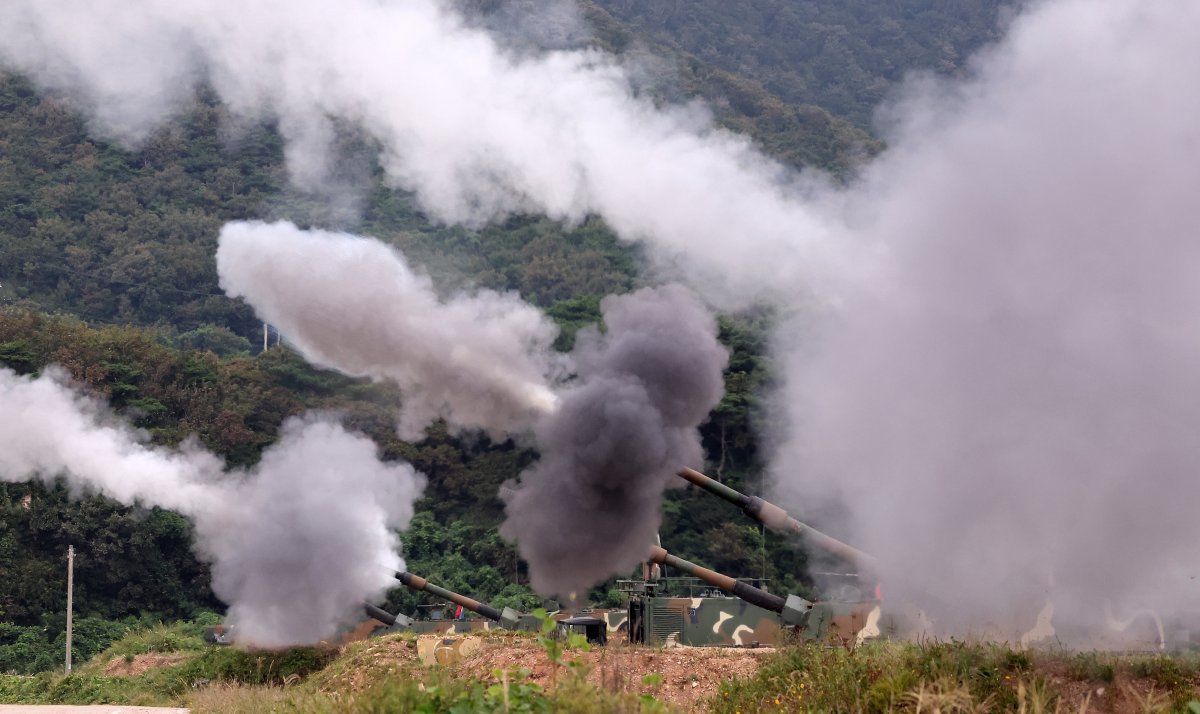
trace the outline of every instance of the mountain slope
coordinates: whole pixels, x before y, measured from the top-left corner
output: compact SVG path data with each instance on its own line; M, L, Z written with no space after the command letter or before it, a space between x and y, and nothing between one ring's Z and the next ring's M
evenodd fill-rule
M954 75L965 70L971 52L998 38L1005 8L1016 4L1011 0L899 0L891 3L878 0L756 0L752 2L720 0L591 0L633 31L696 57L699 61L759 82L767 91L792 105L815 105L869 128L873 110L907 71L924 70Z

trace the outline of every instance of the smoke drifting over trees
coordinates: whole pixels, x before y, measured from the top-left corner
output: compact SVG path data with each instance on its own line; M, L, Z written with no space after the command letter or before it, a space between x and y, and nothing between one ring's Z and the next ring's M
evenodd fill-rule
M483 429L496 436L526 431L535 417L552 409L556 400L548 385L554 366L551 347L558 329L536 309L514 295L484 290L439 300L428 277L412 270L399 253L377 241L338 233L307 231L282 223L230 223L222 229L217 259L222 288L233 297L244 297L262 318L275 325L313 363L352 375L394 380L403 391L401 435L416 440L435 417L459 427Z
M394 530L406 526L425 480L407 465L380 463L373 442L318 418L285 422L280 442L266 451L259 465L245 472L223 473L220 459L194 446L174 450L144 445L142 436L108 412L101 403L73 391L62 372L52 369L34 380L0 368L0 400L6 417L0 422L0 481L64 478L74 491L99 493L128 504L137 503L176 510L196 523L196 553L213 564L214 592L230 605L229 622L238 626L240 642L265 646L313 643L336 634L340 626L354 622L363 600L377 597L392 584L390 573L402 566Z
M206 80L237 117L279 119L292 179L303 188L319 189L329 177L335 119L359 126L380 143L380 165L395 185L413 191L432 218L477 226L514 212L541 213L571 222L598 214L626 240L647 240L655 250L706 276L708 294L729 297L791 289L800 277L818 282L825 261L839 258L827 245L820 220L795 198L794 177L756 151L744 137L711 128L707 114L695 108L660 109L638 96L613 58L595 51L510 52L483 30L467 27L456 13L437 0L391 3L370 1L272 0L242 7L217 0L69 3L16 0L0 5L0 56L46 85L67 91L92 110L96 132L135 144L179 109L196 83ZM761 249L744 251L747 240Z
M186 446L178 451L142 445L142 439L132 428L106 411L104 405L72 390L65 372L53 367L36 379L22 377L5 368L0 368L0 401L4 406L5 419L0 423L0 474L4 481L19 481L37 477L52 479L61 474L69 475L68 481L75 489L86 488L127 504L137 500L186 513L196 510L211 510L218 506L216 495L207 485L221 471L221 461L203 450Z
M897 588L916 583L941 594L965 630L1008 611L1010 593L1054 596L1062 623L1096 624L1109 597L1118 608L1176 608L1196 601L1200 453L1195 436L1200 341L1195 337L1200 298L1194 196L1200 177L1200 96L1192 90L1200 62L1200 6L1191 0L1054 0L1031 5L963 83L913 82L890 111L890 148L849 187L821 190L781 170L739 137L713 130L696 111L658 109L635 96L614 61L596 52L509 53L432 0L401 3L277 1L241 6L214 0L62 3L15 0L0 5L0 56L48 86L69 91L93 110L97 131L134 143L169 115L203 78L238 115L279 119L293 177L302 186L319 187L327 173L333 118L360 126L380 143L382 169L439 220L477 225L512 212L538 212L569 221L597 213L622 235L707 277L706 296L778 300L789 315L775 345L787 383L775 470L778 493L804 517L807 505L834 496L850 511L849 536L880 557ZM544 454L509 499L508 536L517 538L541 590L576 590L640 557L658 516L651 503L674 468L699 457L692 430L719 396L720 355L704 346L697 361L677 364L657 341L688 324L709 330L696 307L667 289L642 312L625 298L608 301L609 333L584 340L576 354L580 383L563 392L560 410L533 427ZM389 251L278 227L233 226L226 233L230 251L253 233L291 233L280 259L302 274L338 251L393 294L343 303L363 322L305 315L271 317L316 360L425 389L397 363L398 333L368 335L391 301L415 295L436 311L427 287ZM271 282L271 255L226 262L229 288L269 307L278 298L290 309L321 293ZM515 320L533 342L547 338L537 318L501 296L462 298L478 313ZM432 391L408 427L439 414L499 429L447 392ZM543 385L544 364L514 348L503 361L514 384ZM492 400L523 391L484 387L486 368L473 358L455 366ZM65 455L28 461L39 469L71 468L70 444ZM188 470L168 459L157 458L189 489ZM821 315L796 296L817 294ZM254 298L255 280L276 292ZM496 417L519 424L518 409Z
M700 464L703 459L697 428L723 394L722 372L729 355L716 339L716 322L694 295L678 284L605 299L601 306L607 331L580 333L574 353L579 382L563 392L559 409L541 420L534 429L542 460L521 474L521 483L506 490L507 518L500 534L517 542L522 557L529 563L533 587L541 593L577 594L610 575L627 572L644 558L661 521L661 496L682 464Z

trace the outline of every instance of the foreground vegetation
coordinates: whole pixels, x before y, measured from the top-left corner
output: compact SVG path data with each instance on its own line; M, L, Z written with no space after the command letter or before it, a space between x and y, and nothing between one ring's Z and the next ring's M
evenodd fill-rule
M535 681L528 669L496 669L482 680L455 666L422 666L415 656L415 637L397 633L336 648L300 648L270 653L204 646L193 622L133 631L69 677L48 673L32 676L0 675L0 703L124 704L190 706L194 712L330 712L334 711L499 712L659 712L676 711L660 673L635 672L625 685L599 685L590 679L577 649L565 649L548 638L514 633L493 636L485 645L498 651L541 646L545 663L557 673L549 683ZM953 642L875 643L854 649L814 644L785 648L763 657L756 676L728 681L702 708L719 713L770 711L857 712L1200 712L1200 653L1161 655L1019 651L995 644ZM685 660L697 649L672 651ZM612 657L630 651L615 644Z
M812 646L789 648L767 660L753 679L727 683L712 706L712 711L726 713L759 711L964 712L1000 711L1031 712L1135 711L1140 712L1200 712L1200 655L1195 653L1174 655L1086 653L1049 650L1020 651L1001 644L952 642L878 643L852 650Z

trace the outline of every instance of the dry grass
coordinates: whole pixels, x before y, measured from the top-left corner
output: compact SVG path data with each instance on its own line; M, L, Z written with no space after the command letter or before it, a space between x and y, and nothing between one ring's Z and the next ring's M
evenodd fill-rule
M294 711L298 703L296 693L281 687L252 686L233 683L224 683L201 688L187 696L183 703L195 714L261 714L269 712Z

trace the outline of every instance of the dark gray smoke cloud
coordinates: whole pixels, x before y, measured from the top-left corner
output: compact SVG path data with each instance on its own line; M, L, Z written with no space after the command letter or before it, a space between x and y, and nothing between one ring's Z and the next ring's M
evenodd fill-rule
M791 351L787 402L793 430L775 465L779 493L799 512L833 494L851 510L853 536L886 563L893 594L906 584L940 595L956 632L1028 634L1005 615L1053 599L1056 634L1066 642L1081 625L1094 634L1107 619L1106 602L1116 618L1153 607L1163 618L1200 603L1200 342L1200 224L1195 203L1200 179L1200 4L1188 1L1140 2L1070 0L1042 3L1016 21L1004 43L982 57L974 79L962 85L914 84L897 111L892 147L855 191L862 217L858 234L882 249L874 278L845 292L839 308L807 333L806 351Z
M381 463L374 443L326 419L314 417L286 421L280 441L265 451L261 463L244 472L226 474L218 458L193 445L173 450L144 444L144 436L110 413L103 404L72 389L66 373L53 367L34 379L0 369L0 481L62 478L77 492L99 493L127 504L158 506L180 512L195 523L196 553L213 564L213 591L230 606L228 621L238 626L238 642L266 647L317 643L358 618L363 600L377 598L393 584L390 573L403 567L394 530L406 526L425 480L405 463Z
M443 418L456 427L483 429L497 437L526 431L537 416L552 410L556 399L548 384L557 364L551 345L559 330L551 321L515 294L483 290L439 298L429 277L411 268L400 253L377 240L341 233L300 229L291 223L231 222L222 228L216 260L222 288L233 297L244 297L264 320L271 322L311 362L352 375L392 380L402 389L403 399L399 429L402 436L417 441L432 419Z
M579 382L562 393L558 410L540 420L534 430L542 459L520 475L520 483L506 491L507 517L500 534L517 542L522 557L529 563L532 586L541 593L574 594L611 575L628 571L645 556L661 521L661 495L682 465L702 463L702 453L697 428L723 394L722 373L729 355L716 339L716 322L692 293L677 284L604 299L601 305L607 332L580 332L575 353Z

